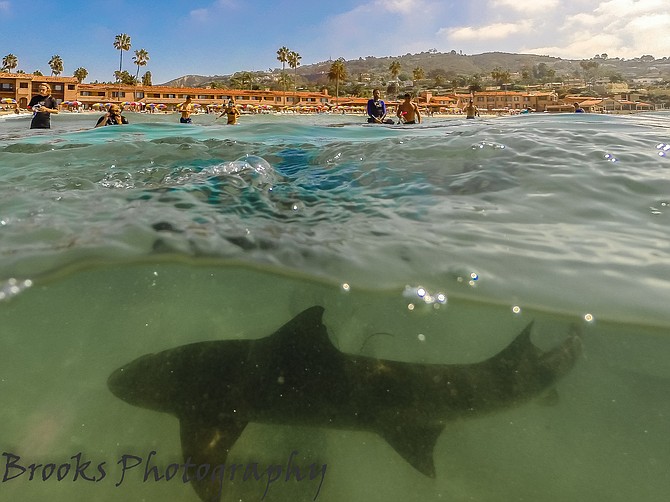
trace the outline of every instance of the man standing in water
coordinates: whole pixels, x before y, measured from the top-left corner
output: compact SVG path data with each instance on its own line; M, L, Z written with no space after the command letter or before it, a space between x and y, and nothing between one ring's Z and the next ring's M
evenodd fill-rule
M404 100L399 106L396 114L401 120L405 124L414 124L421 123L421 116L417 104L411 101L411 96L408 92L404 96Z
M186 95L186 101L178 105L178 110L181 112L180 123L184 123L189 124L193 122L190 116L193 110L193 106L190 95Z
M48 84L44 83L39 86L38 90L39 94L33 97L27 106L34 112L30 128L33 129L50 129L50 115L53 113L58 115L57 102L51 95L51 88Z
M468 104L464 109L465 114L466 112L466 119L473 119L477 116L480 116L478 109L474 104L472 99L470 99Z

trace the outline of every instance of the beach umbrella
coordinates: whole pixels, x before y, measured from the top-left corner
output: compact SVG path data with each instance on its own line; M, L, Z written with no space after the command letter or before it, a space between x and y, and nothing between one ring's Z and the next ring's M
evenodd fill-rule
M160 104L156 106L160 109L168 108L167 107L167 105L163 104Z
M6 104L15 104L16 102L16 100L12 98L2 98L0 101L1 103Z

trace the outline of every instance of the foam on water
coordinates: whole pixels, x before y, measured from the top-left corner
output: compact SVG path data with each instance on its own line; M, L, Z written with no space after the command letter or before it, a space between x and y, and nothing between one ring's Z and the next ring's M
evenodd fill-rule
M631 115L540 115L474 120L428 118L421 127L367 126L354 116L243 116L239 126L227 127L210 116L196 116L194 126L175 124L175 116L128 114L132 125L91 130L97 116L60 114L52 119L52 131L28 131L28 118L0 119L0 324L1 448L34 461L64 462L79 451L91 462L107 461L112 480L95 483L10 481L0 485L0 500L118 500L120 495L145 500L198 500L184 483L145 483L138 474L116 489L118 456L158 450L163 464L182 461L175 418L126 405L107 392L105 381L114 368L139 356L196 341L264 337L305 307L323 304L330 338L344 352L412 362L465 363L480 361L499 351L532 319L534 343L547 349L574 329L582 330L585 358L559 386L559 406L526 405L477 420L448 424L435 449L437 480L428 480L415 472L382 440L370 433L253 426L230 453L235 459L280 462L295 448L310 461L328 461L329 472L318 500L611 500L662 500L670 489L666 474L670 459L667 434L670 276L667 230L670 216L670 114ZM226 487L226 500L258 500L264 487L242 483ZM313 489L285 485L273 493L277 500L313 500Z

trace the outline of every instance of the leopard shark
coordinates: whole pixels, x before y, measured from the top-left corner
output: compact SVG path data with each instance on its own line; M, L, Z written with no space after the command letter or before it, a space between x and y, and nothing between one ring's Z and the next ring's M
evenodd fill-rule
M224 464L230 450L249 422L369 431L378 434L415 469L429 477L435 477L433 449L446 424L453 420L477 416L516 405L552 391L557 380L569 372L582 352L579 334L571 334L552 350L542 351L530 341L532 322L505 348L491 358L472 364L426 364L380 359L340 352L331 341L322 320L324 309L319 305L303 311L270 335L259 339L198 342L143 356L118 368L108 377L108 387L115 396L132 405L174 415L179 419L182 453L193 464ZM191 483L202 501L220 501L220 494L208 479L191 479Z

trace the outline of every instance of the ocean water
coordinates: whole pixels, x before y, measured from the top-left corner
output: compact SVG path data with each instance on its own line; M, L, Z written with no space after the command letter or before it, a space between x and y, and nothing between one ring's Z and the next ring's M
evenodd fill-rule
M199 341L263 338L309 306L321 305L331 341L341 352L419 364L471 364L495 355L533 320L533 343L547 350L575 331L581 333L583 353L573 370L557 384L558 400L551 405L536 400L476 418L448 422L434 449L436 478L423 477L378 435L364 431L250 424L230 452L230 461L284 464L294 450L300 463L328 465L320 490L319 479L273 483L267 491L264 479L223 483L223 501L293 500L351 501L662 501L670 490L670 308L670 112L633 115L548 114L470 119L429 117L420 126L369 126L358 116L243 116L238 126L226 126L211 115L196 115L193 125L178 125L176 115L127 114L130 126L92 129L98 115L65 113L52 117L52 130L30 131L28 117L0 117L0 454L0 500L199 501L195 491L178 477L156 481L142 477L147 461L162 468L182 461L178 420L169 414L130 406L107 389L107 378L117 368L143 355ZM93 477L102 461L107 475L96 483L76 474L77 456L92 464L85 476ZM29 464L50 464L64 468L44 481L40 468L30 481ZM123 455L143 459L120 483Z

